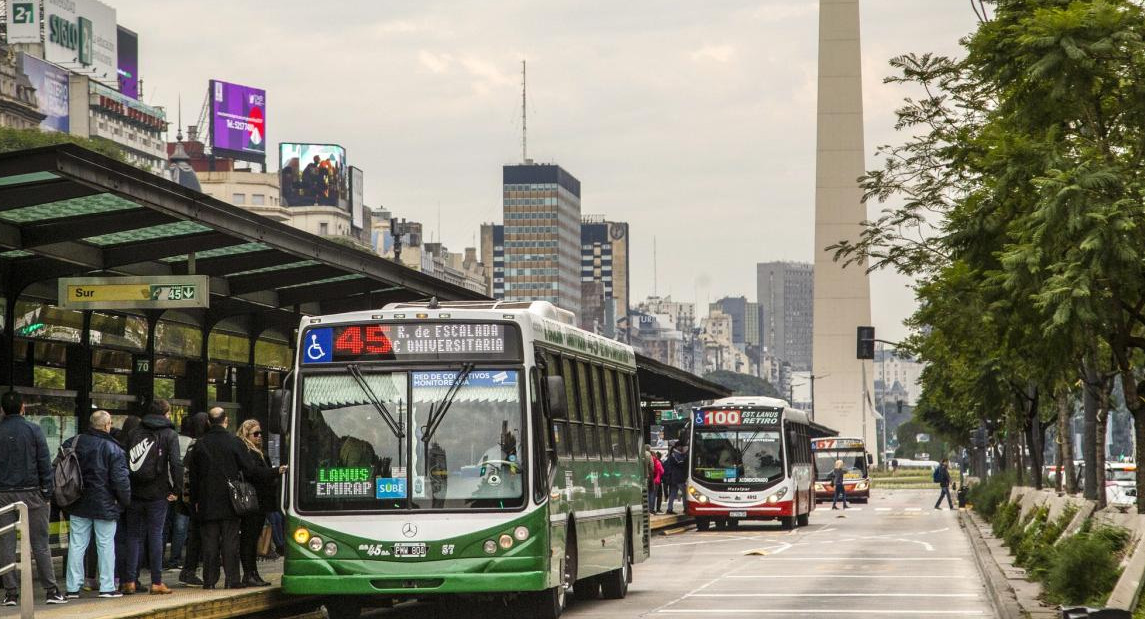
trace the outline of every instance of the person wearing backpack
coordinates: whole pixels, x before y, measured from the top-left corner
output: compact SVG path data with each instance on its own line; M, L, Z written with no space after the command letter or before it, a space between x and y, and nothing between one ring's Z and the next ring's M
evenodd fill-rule
M953 505L949 489L951 481L948 466L948 460L944 458L941 462L939 467L934 470L933 477L933 481L941 485L941 491L935 506L936 510L940 509L940 505L944 496L947 500L949 509L953 510Z
M23 501L28 507L31 548L40 582L46 591L48 604L62 604L68 601L59 590L54 574L49 547L49 500L53 493L51 459L44 434L40 426L25 419L23 398L18 392L9 391L0 397L0 406L5 414L0 421L0 507ZM19 580L15 571L9 571L1 577L6 591L2 606L17 606L19 602ZM16 547L16 535L0 535L0 566L15 563ZM17 515L14 511L0 517L0 527L15 523Z
M66 594L68 598L78 598L84 578L84 555L94 533L98 560L99 598L116 598L122 595L115 587L115 568L116 558L114 542L119 515L131 504L131 491L125 454L109 433L112 425L111 415L107 411L98 410L91 415L88 430L70 439L62 445L61 453L66 454L73 449L82 475L81 493L73 503L61 506L69 516L69 545L66 574ZM61 494L60 465L57 465L57 500ZM62 480L62 486L72 485L72 480Z
M151 579L150 594L169 594L173 591L163 583L164 526L169 503L176 500L181 491L183 476L183 467L178 435L170 418L170 405L166 400L158 399L150 403L147 413L129 437L127 455L131 487L131 505L127 512L127 568L125 582L121 582L121 591L126 595L136 593L140 562L140 548L146 539Z

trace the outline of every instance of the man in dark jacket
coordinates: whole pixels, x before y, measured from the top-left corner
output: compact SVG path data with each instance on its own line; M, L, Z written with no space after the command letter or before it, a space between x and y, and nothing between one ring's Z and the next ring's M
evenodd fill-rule
M218 581L220 568L219 557L221 551L226 587L231 589L244 588L239 571L239 518L230 501L229 481L238 481L241 473L245 480L252 483L267 482L274 477L274 468L256 468L248 450L241 440L227 430L229 421L225 410L217 406L208 412L209 427L205 435L196 442L191 458L190 495L194 514L198 516L202 540L203 574L204 589L213 589Z
M152 586L150 590L151 594L168 594L172 592L162 581L162 569L164 549L164 526L169 503L175 500L181 492L183 468L178 435L170 418L170 405L166 400L158 399L151 403L138 428L131 433L128 443L128 461L131 483L131 504L127 514L127 559L126 582L121 583L123 594L135 594L139 570L139 549L146 539Z
M100 585L99 598L115 598L123 595L115 589L115 550L114 541L119 515L132 503L126 457L122 449L109 434L112 425L111 414L100 409L91 415L87 431L65 442L64 447L74 447L79 461L83 482L83 490L80 498L66 509L69 516L69 549L67 562L66 589L68 598L78 597L84 578L84 557L93 533L96 539Z
M49 500L53 491L51 460L43 430L24 418L24 406L22 396L13 390L0 397L0 406L4 414L0 424L0 508L23 501L28 507L32 553L41 584L47 592L47 603L59 604L66 603L66 598L58 589L51 560L48 529L50 508ZM6 592L3 606L15 606L19 604L19 581L15 571L9 571L1 577ZM5 535L0 538L0 566L15 562L16 535ZM0 516L0 528L16 522L16 511Z
M935 470L933 478L935 482L939 483L941 487L940 495L935 505L935 510L940 509L941 502L944 496L948 503L948 507L953 511L953 504L951 498L949 489L951 481L948 466L948 460L944 458L941 462L939 467Z
M687 446L678 440L672 447L666 459L665 468L665 483L668 487L668 499L667 514L675 514L673 507L675 501L687 479Z

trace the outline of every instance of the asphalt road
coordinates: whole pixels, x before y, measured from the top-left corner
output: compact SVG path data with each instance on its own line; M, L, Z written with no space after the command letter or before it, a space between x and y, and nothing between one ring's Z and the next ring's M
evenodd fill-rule
M647 617L654 618L691 617L902 617L907 618L994 617L966 538L953 511L933 509L937 491L898 490L874 492L870 502L834 512L824 503L811 516L811 525L792 532L781 531L776 523L745 523L735 531L686 532L653 538L653 558L635 568L634 581L625 600L574 601L564 615L570 619ZM421 605L372 614L379 617L410 619L457 618L480 615L500 618L525 616L511 607L480 607L471 605Z

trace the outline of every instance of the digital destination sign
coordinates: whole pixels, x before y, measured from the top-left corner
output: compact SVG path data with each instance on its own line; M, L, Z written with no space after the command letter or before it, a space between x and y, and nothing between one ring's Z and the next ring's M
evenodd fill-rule
M699 410L694 413L693 420L696 426L709 425L729 426L750 425L779 425L780 411L736 410L721 409L719 410Z
M374 497L375 492L374 478L369 468L323 468L317 470L317 477L315 485L315 497L321 499L368 498Z
M214 150L225 151L227 155L237 159L264 162L266 153L266 90L217 80L210 80L210 93L211 145Z
M812 439L812 450L836 450L865 449L865 445L862 439L854 438L840 438L831 437L827 438L822 438Z
M361 361L483 360L518 360L521 356L518 330L514 326L498 323L470 323L410 322L412 323L360 324L313 328L305 332L301 347L302 363L309 364Z

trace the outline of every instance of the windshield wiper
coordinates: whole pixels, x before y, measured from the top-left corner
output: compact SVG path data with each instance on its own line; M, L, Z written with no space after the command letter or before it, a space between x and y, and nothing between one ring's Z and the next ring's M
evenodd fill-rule
M362 373L359 366L355 364L351 364L346 366L348 372L357 383L367 397L370 403L379 412L386 424L391 430L396 438L400 440L404 438L404 434L399 424L391 413L377 396L371 388Z
M427 446L436 432L462 386L475 366L473 363L467 363L462 365L461 369L457 374L441 401L435 405L431 404L429 417L423 432L422 440Z

